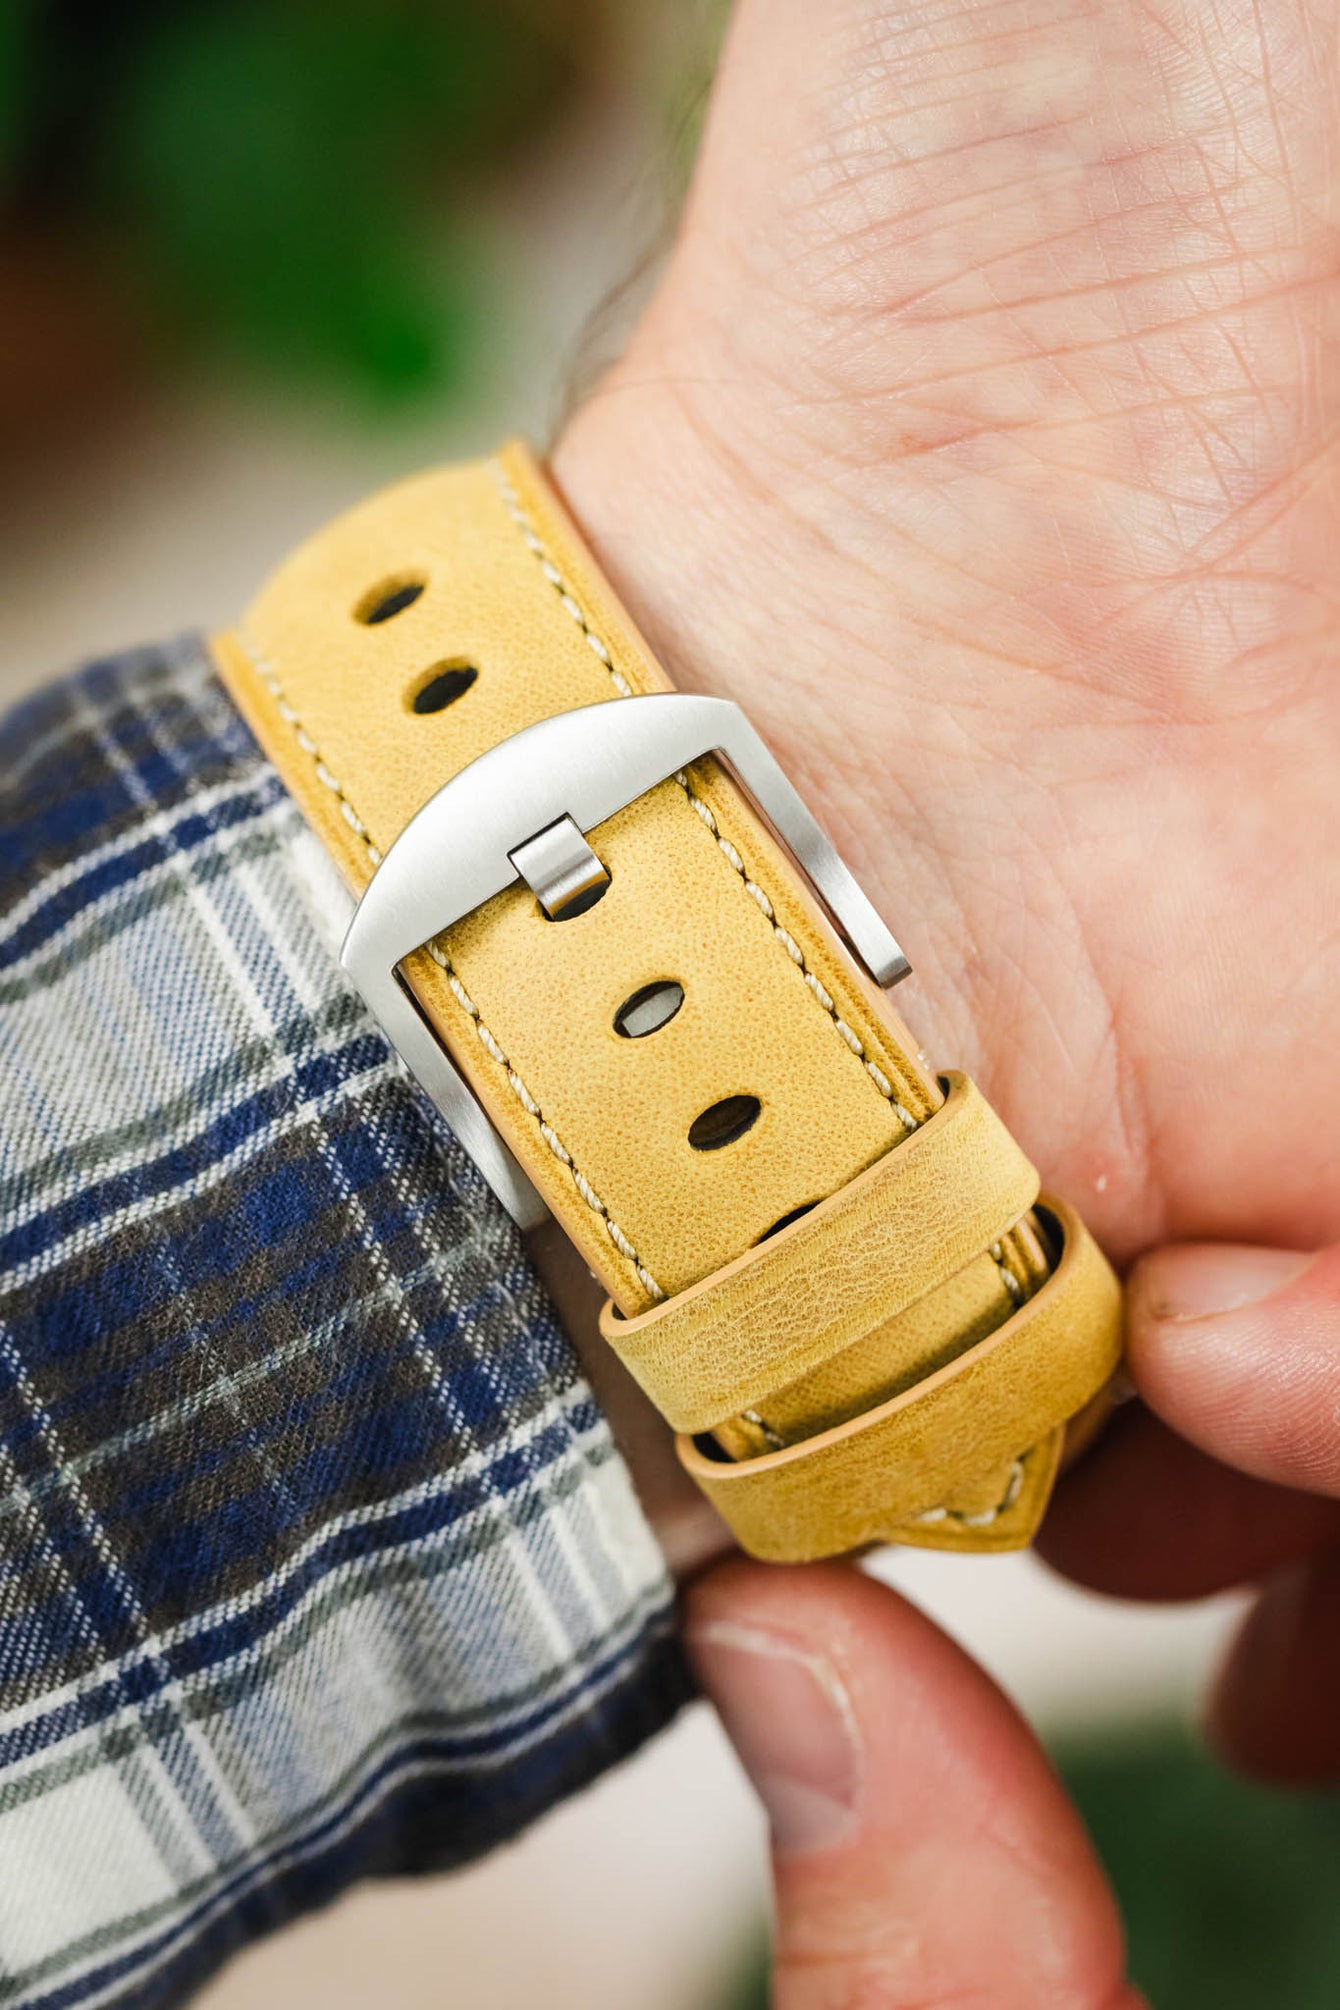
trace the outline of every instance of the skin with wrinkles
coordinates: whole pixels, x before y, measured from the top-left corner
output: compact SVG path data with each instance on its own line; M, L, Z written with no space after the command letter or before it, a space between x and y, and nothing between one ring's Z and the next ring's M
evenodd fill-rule
M600 550L681 679L732 692L766 730L908 943L922 988L899 1001L941 1054L974 1072L1055 1187L1073 1194L1118 1257L1185 1234L1315 1243L1340 1230L1337 1153L1306 1119L1309 1104L1340 1105L1340 1047L1328 1036L1340 965L1335 446L1333 132L1340 132L1330 17L1280 5L860 5L768 0L739 16L680 250L625 362L572 428L556 462Z
M554 471L600 556L679 682L736 697L759 723L910 952L919 976L898 1000L933 1057L973 1074L1055 1190L1071 1195L1119 1263L1145 1255L1132 1300L1132 1373L1161 1421L1135 1405L1063 1494L1048 1543L1074 1574L1127 1595L1188 1596L1254 1575L1272 1579L1213 1708L1215 1735L1248 1764L1297 1776L1340 1770L1329 1717L1340 1653L1329 1549L1339 1538L1340 1464L1340 1271L1324 1257L1266 1311L1188 1322L1160 1303L1184 1242L1312 1248L1340 1241L1340 685L1337 204L1340 71L1335 0L744 0L734 23L685 222L663 281L624 358L559 443ZM920 1913L915 1964L877 1948L878 1991L853 1950L778 1982L783 2004L1122 2003L1109 1952L1078 1958L1052 1996L1037 1995L988 1896L972 1916L980 1976L948 1962L960 1897ZM1007 1752L1025 1801L1048 1776L1022 1728L982 1745L983 1694L955 1678L925 1702L935 1644L888 1612L864 1623L902 1630L888 1676L980 1760L987 1793ZM850 1906L872 1940L911 1841L887 1862L872 1848L783 1902L822 1920ZM1029 1903L1055 1925L1107 1902L1055 1864L1033 1866ZM811 1599L789 1573L788 1624L821 1640L831 1572ZM731 1563L734 1608L767 1607L767 1582ZM956 1831L966 1875L993 1843ZM920 1792L922 1758L901 1752L901 1792Z

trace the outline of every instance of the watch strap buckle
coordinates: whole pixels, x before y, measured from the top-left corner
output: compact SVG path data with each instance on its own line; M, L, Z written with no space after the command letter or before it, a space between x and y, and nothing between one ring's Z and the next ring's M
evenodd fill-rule
M603 822L693 761L710 754L721 757L795 859L857 960L881 988L900 982L910 969L902 950L752 725L731 701L682 693L652 693L581 707L532 723L477 757L432 796L386 852L362 896L344 940L340 960L383 1030L517 1222L525 1228L545 1218L543 1203L400 979L399 968L409 956L521 877L573 914L582 895L599 898L598 859L585 839Z

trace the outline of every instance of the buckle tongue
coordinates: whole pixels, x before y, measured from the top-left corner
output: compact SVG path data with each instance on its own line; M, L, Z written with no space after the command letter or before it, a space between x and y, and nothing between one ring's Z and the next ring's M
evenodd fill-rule
M609 873L569 814L565 815L508 854L520 877L524 879L551 920L572 919L594 906L611 882Z

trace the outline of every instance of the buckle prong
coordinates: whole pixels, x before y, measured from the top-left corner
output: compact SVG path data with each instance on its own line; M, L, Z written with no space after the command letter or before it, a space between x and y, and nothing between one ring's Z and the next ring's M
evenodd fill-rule
M509 855L518 875L526 882L550 920L573 919L596 904L611 882L609 873L570 815L566 814L513 850Z

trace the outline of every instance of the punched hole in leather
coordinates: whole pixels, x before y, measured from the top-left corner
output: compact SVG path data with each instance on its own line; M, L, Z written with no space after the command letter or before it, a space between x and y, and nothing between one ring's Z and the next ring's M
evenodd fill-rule
M682 985L672 980L658 980L639 987L626 998L614 1016L613 1023L616 1032L622 1037L635 1039L649 1037L670 1022L683 1004L685 995Z
M354 618L365 626L377 626L394 618L416 602L425 590L426 580L413 578L392 578L381 582L362 597L354 610Z
M431 716L458 702L474 684L479 674L474 665L453 663L434 667L413 686L409 701L410 709L420 717Z

